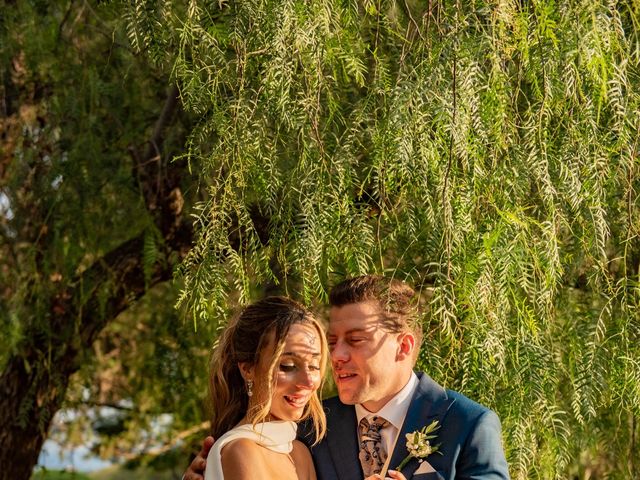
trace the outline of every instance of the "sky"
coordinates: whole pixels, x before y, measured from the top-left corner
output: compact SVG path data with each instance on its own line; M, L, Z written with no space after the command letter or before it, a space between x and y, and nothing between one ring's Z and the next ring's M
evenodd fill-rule
M63 450L59 444L52 440L46 440L41 451L36 468L44 467L51 470L70 470L80 472L89 472L103 469L113 465L113 463L101 459L92 454L87 447L78 447L71 450L67 449Z
M116 461L103 460L91 452L90 448L86 446L71 447L62 445L55 440L47 439L44 444L39 457L36 469L43 467L50 470L67 470L79 472L89 472L103 469L115 465ZM172 414L161 414L154 418L147 433L153 438L158 438L171 424L173 420ZM109 418L122 412L111 407L101 407L97 409L90 409L81 413L91 419L102 418ZM56 413L53 422L53 429L57 425L72 421L79 413L72 409L63 409ZM150 444L144 441L140 448L148 448L162 446L158 443ZM84 438L91 439L94 432L88 431ZM129 401L123 400L120 405L129 405Z

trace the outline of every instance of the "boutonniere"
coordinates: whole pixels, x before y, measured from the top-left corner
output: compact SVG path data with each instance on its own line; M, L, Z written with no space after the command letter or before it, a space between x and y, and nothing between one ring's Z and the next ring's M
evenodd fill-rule
M406 434L406 446L409 454L399 465L396 470L400 471L412 458L416 458L421 462L425 458L433 453L443 454L439 450L440 444L432 445L429 441L438 437L432 433L436 431L440 428L438 420L434 420L431 424L411 433Z

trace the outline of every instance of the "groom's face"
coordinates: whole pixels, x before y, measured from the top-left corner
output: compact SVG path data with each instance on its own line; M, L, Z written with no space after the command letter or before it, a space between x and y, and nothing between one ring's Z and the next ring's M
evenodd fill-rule
M407 358L403 351L403 338L408 334L402 333L391 333L380 328L380 310L377 302L368 301L331 308L328 332L328 341L334 378L341 401L346 404L361 404L369 411L376 412L386 404L407 382L412 370L411 362L403 361Z

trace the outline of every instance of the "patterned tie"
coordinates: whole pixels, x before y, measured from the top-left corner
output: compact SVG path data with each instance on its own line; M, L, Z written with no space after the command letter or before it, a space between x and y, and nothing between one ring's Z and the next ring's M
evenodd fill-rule
M370 423L365 416L359 423L360 445L359 459L362 466L365 477L380 473L387 457L387 453L384 448L381 441L382 438L380 432L384 428L391 424L382 417L373 416Z

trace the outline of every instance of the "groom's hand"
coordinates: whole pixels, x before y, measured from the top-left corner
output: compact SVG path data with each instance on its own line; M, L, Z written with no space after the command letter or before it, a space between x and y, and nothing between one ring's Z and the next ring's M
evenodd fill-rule
M184 474L181 480L204 480L204 473L206 465L206 459L211 448L214 443L214 438L211 436L207 436L203 442L202 448L193 460Z

